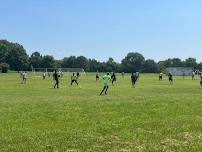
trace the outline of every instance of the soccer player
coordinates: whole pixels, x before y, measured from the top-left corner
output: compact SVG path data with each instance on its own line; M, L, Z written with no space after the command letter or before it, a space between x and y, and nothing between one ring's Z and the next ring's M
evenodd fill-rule
M185 73L183 71L183 79L185 79Z
M63 72L61 70L60 76L61 74L61 79L63 76Z
M173 84L173 77L172 73L169 73L168 76L170 84Z
M136 72L136 77L138 81L139 79L139 72Z
M44 72L43 75L43 81L46 77L46 72Z
M123 71L122 74L122 78L124 78L125 73Z
M76 73L73 73L71 77L71 85L75 82L77 85L78 87L78 81L77 83L78 78L79 77L74 74Z
M58 74L61 79L63 76L63 74L61 70L57 72L59 73Z
M59 87L59 77L60 77L56 70L55 70L53 74L53 78L55 81L54 89L55 87L56 89L56 85L58 89Z
M114 72L113 72L111 76L112 84L113 86L115 81L116 83L116 76Z
M96 81L99 81L99 74L97 72L96 77Z
M159 81L162 81L163 75L163 73L159 73Z
M131 75L131 79L132 87L136 87L135 86L137 79L136 75L133 73Z
M22 80L21 84L26 84L27 76L27 72L23 72L22 75Z
M193 70L192 75L192 80L195 80L195 72Z
M51 74L49 73L51 72L48 72L48 76L49 78Z
M106 96L107 94L107 90L108 92L109 86L108 84L111 80L110 72L109 74L108 72L106 76L105 74L102 78L104 85L104 86L100 94L101 96L103 93L104 91Z
M81 77L80 76L80 73L78 71L77 73L77 78Z
M20 77L22 80L23 72L23 71L20 71Z

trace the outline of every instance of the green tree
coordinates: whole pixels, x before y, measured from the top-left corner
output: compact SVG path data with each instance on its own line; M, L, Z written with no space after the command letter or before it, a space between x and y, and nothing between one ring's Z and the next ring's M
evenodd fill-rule
M76 57L74 56L69 56L71 57L67 57L63 58L61 66L64 68L75 68L76 67L75 63L76 65Z
M1 63L0 66L2 74L3 73L7 73L9 69L9 64L5 63Z
M195 58L189 58L185 60L185 64L187 67L191 67L196 68L197 67L197 63Z
M13 43L9 42L6 40L0 40L0 60L4 62L9 64L11 70L18 70L16 71L23 70L27 70L29 65L29 59L25 49L24 50L23 46L17 43Z
M175 67L183 67L184 65L184 63L180 60L182 59L177 58L173 58L172 61L172 66Z
M86 69L86 68L88 64L88 59L86 57L82 56L78 56L76 59L76 65L75 65L77 68L81 68Z
M122 64L125 72L132 72L141 71L141 69L145 61L145 59L142 54L135 52L137 53L131 52L129 53L128 53L126 57L122 60Z
M61 60L55 60L53 65L53 69L54 68L56 69L61 68L62 62Z
M198 65L198 69L202 71L202 63L201 61Z
M48 55L44 55L46 56L43 56L42 61L42 67L45 68L54 68L54 60L53 56Z
M25 49L24 50L23 46L20 45L16 43L14 44L12 44L11 48L8 52L7 56L6 57L6 64L7 62L10 66L10 69L13 70L18 70L16 71L23 70L27 70L29 65L29 59Z
M110 57L106 63L106 67L107 69L105 70L112 72L110 71L116 72L117 70L117 64L114 60L114 59Z
M89 59L88 62L87 71L90 72L94 72L98 71L99 63L97 60L93 59Z
M41 68L42 62L43 57L42 56L39 52L35 52L31 54L30 59L30 65L34 68Z
M8 50L6 45L4 41L1 40L0 43L0 63L3 62L5 62L6 57L8 53Z
M153 60L149 59L147 60L146 60L143 66L142 72L149 73L155 73L159 72L158 64Z
M164 64L164 61L159 61L158 64L159 72L165 72L166 70L166 68Z

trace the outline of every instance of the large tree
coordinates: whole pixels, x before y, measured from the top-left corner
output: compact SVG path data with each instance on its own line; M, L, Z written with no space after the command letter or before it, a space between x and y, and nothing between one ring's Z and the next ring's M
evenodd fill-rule
M2 40L0 40L0 63L5 62L7 54L8 54L8 47L7 47L9 43L6 42ZM7 45L6 46L6 44L7 44Z
M23 70L27 70L29 65L29 59L25 49L24 50L23 46L17 43L12 43L5 40L0 40L0 58L1 62L9 63L11 71L12 70L18 70L16 71Z
M201 61L198 65L198 69L201 70L202 70L202 63Z
M88 64L88 59L86 57L82 56L78 56L76 59L76 66L77 68L81 68L86 69L86 68Z
M30 65L34 68L41 68L42 64L42 59L43 59L42 55L38 52L35 52L31 54L30 59Z
M142 72L147 73L155 73L159 72L159 69L158 64L153 60L150 59L146 60L143 66Z
M195 58L189 58L185 60L185 63L187 67L191 67L196 68L197 67L197 63Z
M118 65L111 56L106 63L107 69L107 71L110 71L117 72Z
M122 64L125 72L132 72L141 71L143 65L145 61L145 59L142 54L135 52L137 53L131 52L129 53L128 53L126 57L122 60Z
M182 61L180 60L182 59L177 58L173 58L172 61L172 66L175 67L183 67L184 66L184 62Z
M89 59L88 62L87 70L85 71L94 72L98 71L99 63L97 60L93 59Z
M60 65L64 68L75 68L76 58L75 56L69 56L71 57L67 57L63 58L62 63L62 65Z
M44 55L46 56L43 56L42 61L42 66L40 67L47 68L54 68L54 61L55 61L53 56L48 55Z

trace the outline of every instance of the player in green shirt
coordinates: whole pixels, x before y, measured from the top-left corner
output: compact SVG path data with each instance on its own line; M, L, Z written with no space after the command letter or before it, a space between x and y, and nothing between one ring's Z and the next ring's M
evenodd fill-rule
M75 82L77 85L78 87L78 80L77 82L78 78L75 74L74 72L73 75L71 77L71 85Z
M107 75L104 75L102 78L103 83L104 85L103 89L100 94L101 96L104 91L106 96L109 86L108 84L111 82L111 78L110 73L107 73Z

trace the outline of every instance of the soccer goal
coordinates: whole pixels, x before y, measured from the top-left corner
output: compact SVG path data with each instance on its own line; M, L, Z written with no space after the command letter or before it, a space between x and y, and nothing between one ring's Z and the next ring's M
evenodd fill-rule
M194 70L194 68L190 67L168 67L170 68L166 68L166 72L168 73L172 73L173 75L180 76L184 75L188 76L192 75L192 73Z
M82 68L60 68L57 70L67 74L75 73L79 72L81 75L85 75L86 74L84 69Z
M34 75L42 75L44 73L50 74L50 75L56 70L61 73L69 75L68 74L75 72L79 72L81 75L85 75L85 70L82 68L57 68L59 69L53 68L32 68L32 71Z

